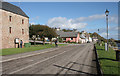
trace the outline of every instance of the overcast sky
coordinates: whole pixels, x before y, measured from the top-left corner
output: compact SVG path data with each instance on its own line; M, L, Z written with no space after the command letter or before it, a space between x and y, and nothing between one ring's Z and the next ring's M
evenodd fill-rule
M13 3L12 1L12 4L16 5L22 8L26 14L30 17L30 23L33 24L45 24L51 27L60 27L62 29L76 29L80 31L85 31L93 33L93 32L97 32L98 29L100 29L99 34L103 36L104 37L106 37L106 23L105 10L108 9L110 11L109 16L109 38L112 38L117 39L118 31L118 3L116 2L15 2Z

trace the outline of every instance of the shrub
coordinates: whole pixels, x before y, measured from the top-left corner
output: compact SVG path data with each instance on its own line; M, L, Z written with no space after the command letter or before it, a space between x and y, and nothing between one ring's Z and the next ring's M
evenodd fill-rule
M64 42L62 40L62 38L58 38L59 43L60 42Z
M72 43L69 41L67 41L67 43Z

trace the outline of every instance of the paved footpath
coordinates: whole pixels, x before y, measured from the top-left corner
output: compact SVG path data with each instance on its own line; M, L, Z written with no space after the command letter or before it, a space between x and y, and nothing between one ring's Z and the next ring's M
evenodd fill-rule
M94 47L92 43L87 43L89 44L72 45L65 46L56 48L52 48L39 51L37 51L26 53L13 55L7 56L3 56L2 67L3 68L2 70L3 74L20 74L31 75L38 75L38 76L42 74L43 75L49 74L56 75L58 76L62 74L67 75L67 74L74 75L78 74L83 75L92 75L97 74L96 64L95 59L95 54L93 50L93 46Z
M0 62L4 62L14 60L21 58L30 57L31 56L38 55L44 53L51 52L56 50L64 46L58 46L60 47L55 48L57 47L45 49L41 50L28 52L17 54L12 55L2 56L2 61L0 61ZM69 46L71 45L66 45ZM66 47L66 46L65 45L65 47Z

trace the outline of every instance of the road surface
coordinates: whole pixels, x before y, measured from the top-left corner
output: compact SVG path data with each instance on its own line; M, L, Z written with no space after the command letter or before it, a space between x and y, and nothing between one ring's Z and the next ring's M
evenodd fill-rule
M84 75L90 75L97 74L96 64L95 59L95 55L93 50L93 46L94 47L92 43L86 43L88 44L72 45L61 47L57 47L59 48L53 51L43 53L31 56L30 56L23 58L16 59L8 61L2 62L2 73L5 74L15 74L38 75L38 76L42 74L50 74L58 76L62 74L68 74L73 75L77 74Z

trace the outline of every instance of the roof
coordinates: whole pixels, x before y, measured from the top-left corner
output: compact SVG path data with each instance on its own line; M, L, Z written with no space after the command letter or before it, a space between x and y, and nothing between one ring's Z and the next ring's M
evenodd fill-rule
M97 38L91 38L94 39L99 39Z
M1 2L0 0L0 5L2 5L2 7L0 7L0 9L4 9L3 10L11 12L22 16L30 18L22 11L23 10L19 7L14 5L7 2Z
M66 32L60 31L56 31L57 34L61 37L77 37L77 34L79 33L75 32Z
M85 39L85 35L83 34L81 34L80 37L84 39Z

